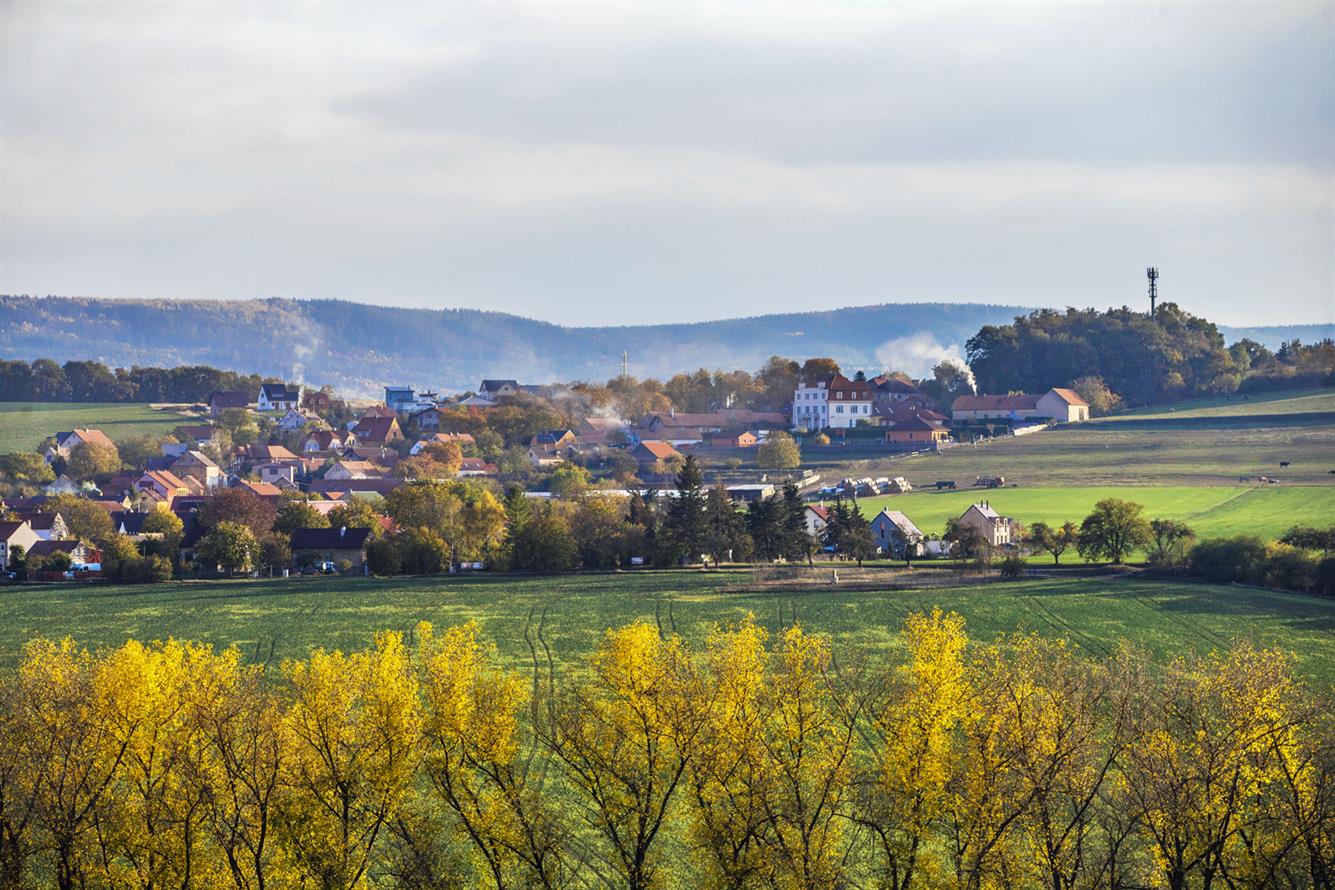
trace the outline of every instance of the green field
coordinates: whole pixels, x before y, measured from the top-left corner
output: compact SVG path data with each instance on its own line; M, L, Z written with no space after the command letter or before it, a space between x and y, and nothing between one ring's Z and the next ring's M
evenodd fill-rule
M903 591L859 591L825 587L798 593L729 591L750 581L749 572L663 572L532 578L493 575L467 578L351 579L193 582L131 587L32 586L0 591L6 605L0 617L0 666L13 667L24 641L36 636L72 636L91 646L118 645L127 639L186 638L239 647L250 657L281 659L304 654L311 646L361 648L378 629L409 629L422 619L442 626L476 618L510 661L521 665L527 657L524 633L527 615L547 609L547 637L560 661L579 661L591 651L605 629L637 618L671 620L683 635L697 644L715 623L734 621L750 611L773 631L797 618L804 626L859 648L882 650L897 645L895 636L906 613L938 606L963 613L976 640L1023 628L1069 639L1094 655L1105 655L1126 639L1161 656L1222 647L1239 637L1297 652L1300 672L1320 682L1335 682L1335 602L1311 597L1252 589L1107 577L1048 577L1021 582ZM923 578L940 578L942 570L922 569Z
M973 502L986 500L1000 513L1028 525L1041 521L1056 526L1070 519L1078 524L1098 500L1111 497L1127 499L1143 504L1147 518L1170 518L1186 521L1201 538L1253 534L1269 540L1278 537L1294 525L1327 525L1335 520L1335 487L1149 487L1132 489L1110 486L1089 487L977 489L958 491L919 490L908 494L859 499L859 506L869 518L885 507L903 512L926 534L940 536L947 520L960 515Z
M182 423L198 422L172 409L158 409L143 403L56 403L0 402L0 453L35 450L45 438L58 432L79 428L99 428L117 443L146 434L163 435Z
M1106 418L1096 419L1093 423L1113 423L1128 419L1155 417L1218 417L1335 412L1335 391L1306 389L1281 391L1251 396L1233 395L1183 401L1171 406L1151 406L1128 410Z
M953 479L966 486L978 476L1001 475L1024 486L1236 486L1242 476L1254 481L1259 476L1279 477L1281 486L1335 486L1335 395L1328 390L1264 399L1183 403L1171 411L1161 408L1081 424L1067 425L1020 437L1002 437L954 447L939 454L838 461L838 449L807 448L803 456L828 465L821 469L824 476L904 475L918 488L940 479Z

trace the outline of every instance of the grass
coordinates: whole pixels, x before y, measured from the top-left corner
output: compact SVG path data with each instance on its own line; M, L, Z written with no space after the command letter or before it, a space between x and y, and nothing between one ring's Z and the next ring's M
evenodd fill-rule
M736 621L750 611L773 632L797 619L806 627L861 649L885 651L898 647L896 635L907 613L939 607L964 614L974 640L1023 629L1070 640L1094 655L1106 655L1125 639L1147 648L1160 658L1224 647L1238 637L1296 652L1301 674L1322 683L1335 682L1335 605L1329 600L1255 589L1109 577L1043 577L1021 582L902 591L857 591L829 587L801 593L741 593L727 589L749 579L748 573L674 571L533 578L483 575L465 578L325 579L195 582L126 587L32 586L3 591L5 608L0 617L0 667L13 668L27 639L69 635L93 647L174 636L239 647L249 658L278 660L303 655L312 647L362 648L381 629L407 630L423 619L441 626L476 619L512 664L526 664L525 626L530 615L547 611L547 638L562 663L581 663L608 628L640 618L672 625L697 645L715 623Z
M1224 417L1335 412L1335 390L1298 389L1251 395L1229 395L1183 401L1170 406L1149 406L1125 411L1108 418L1097 419L1096 423L1118 422L1125 419L1155 417Z
M170 433L173 428L184 423L196 422L172 409L160 409L141 403L58 403L0 402L0 453L36 450L44 439L58 432L79 428L99 428L117 443L147 434L160 435Z
M1001 514L1013 517L1028 525L1041 521L1056 526L1070 519L1078 524L1098 500L1115 496L1143 504L1147 518L1171 518L1186 521L1200 538L1252 534L1268 539L1279 537L1294 525L1329 525L1335 515L1335 487L1292 488L1278 487L1149 487L1132 489L1110 486L1084 486L1080 487L983 489L973 488L963 491L924 491L862 499L858 503L868 518L886 507L903 512L928 535L941 535L947 519L960 515L973 502L986 500Z

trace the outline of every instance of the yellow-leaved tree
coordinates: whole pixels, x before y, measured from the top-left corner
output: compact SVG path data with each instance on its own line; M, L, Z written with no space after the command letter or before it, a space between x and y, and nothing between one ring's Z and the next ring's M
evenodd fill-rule
M868 708L875 746L858 820L871 831L879 854L877 869L882 886L895 890L937 883L942 875L941 863L934 858L931 837L946 809L948 786L960 759L958 731L968 712L971 695L969 674L965 658L968 642L963 618L956 613L943 614L938 608L929 615L913 614L906 619L902 636L908 650L908 661Z
M480 641L477 623L469 622L437 635L429 624L419 624L419 649L425 710L423 724L424 768L435 792L453 814L475 853L479 869L496 887L561 887L569 884L568 831L546 784L546 761L522 735L521 718L531 698L522 676L501 669L492 650Z
M384 632L376 636L374 650L346 655L338 651L315 650L308 661L286 662L282 668L290 684L292 701L285 715L287 745L281 766L282 793L277 821L291 865L307 880L323 890L345 890L363 885L385 825L395 814L411 786L417 766L421 717L417 678L400 633Z

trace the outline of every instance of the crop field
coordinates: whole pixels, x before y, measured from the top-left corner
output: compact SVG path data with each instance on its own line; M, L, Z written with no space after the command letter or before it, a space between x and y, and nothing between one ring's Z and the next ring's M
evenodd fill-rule
M987 500L1000 514L1013 517L1026 525L1041 521L1056 526L1070 519L1078 524L1098 500L1110 497L1124 498L1144 505L1146 518L1171 518L1186 521L1200 538L1252 534L1268 539L1278 537L1294 525L1328 525L1335 521L1335 487L1151 487L1131 489L1113 486L1079 486L1052 488L1029 488L1023 487L998 489L972 488L962 491L917 490L911 493L859 499L859 506L869 518L885 507L905 513L926 534L940 536L948 519L959 515L973 502Z
M0 453L35 450L46 437L58 432L79 428L100 428L114 441L119 442L146 434L162 435L170 432L175 426L193 421L173 410L156 408L144 403L56 403L0 402Z
M172 636L240 647L247 657L264 661L303 655L311 647L361 648L381 629L409 630L424 619L442 627L475 618L509 661L522 666L529 658L524 636L530 615L547 614L545 635L557 659L568 666L581 663L607 628L642 618L675 628L697 645L716 623L736 621L749 612L773 631L796 621L862 651L886 651L897 646L896 635L907 613L939 607L963 614L976 641L1023 629L1070 640L1094 655L1105 656L1125 639L1162 657L1223 647L1238 638L1294 651L1302 674L1320 682L1335 682L1335 603L1318 598L1255 589L1098 576L1038 577L1026 581L912 590L853 590L830 586L802 592L739 592L752 578L746 570L718 572L676 571L547 577L479 576L456 578L350 579L339 578L198 582L126 587L34 586L0 591L6 605L0 616L0 667L13 668L27 639L69 635L92 647ZM941 569L920 569L925 578Z

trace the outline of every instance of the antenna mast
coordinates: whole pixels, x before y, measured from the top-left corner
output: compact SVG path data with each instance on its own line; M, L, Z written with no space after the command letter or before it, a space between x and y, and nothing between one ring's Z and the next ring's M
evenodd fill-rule
M1159 273L1156 267L1150 267L1146 269L1149 283L1149 294L1151 305L1151 317L1154 318L1156 313L1157 289L1157 281Z

